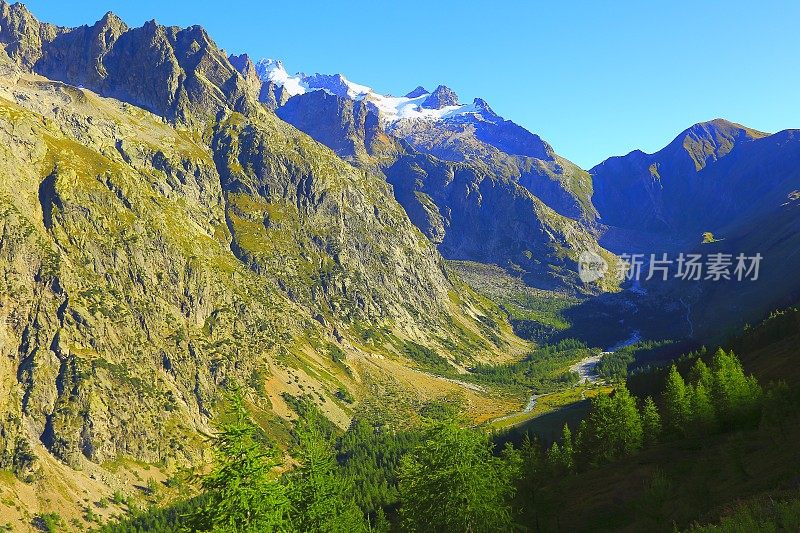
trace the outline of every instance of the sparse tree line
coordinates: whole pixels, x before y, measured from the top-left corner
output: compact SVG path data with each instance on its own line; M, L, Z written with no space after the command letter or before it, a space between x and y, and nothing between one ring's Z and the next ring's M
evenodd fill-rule
M590 413L580 424L574 435L568 426L564 427L562 438L542 454L542 461L552 476L611 462L665 439L703 436L722 431L753 427L763 419L767 422L780 420L784 410L790 409L790 394L786 385L782 383L771 385L765 394L755 377L746 375L737 356L721 349L714 354L710 366L699 356L686 377L679 373L676 366L672 365L667 375L659 403L649 396L638 402L625 386L618 387L609 395L600 395L593 399ZM536 445L529 442L525 446Z

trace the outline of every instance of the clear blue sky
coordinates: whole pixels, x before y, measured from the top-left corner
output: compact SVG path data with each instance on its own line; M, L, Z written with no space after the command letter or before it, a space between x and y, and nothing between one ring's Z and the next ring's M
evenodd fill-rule
M383 0L354 2L151 1L90 0L78 2L29 0L25 3L38 18L69 27L93 22L111 9L133 27L153 18L164 24L184 26L201 23L225 51L282 59L289 71L340 73L384 93L402 94L421 84L430 89L441 83L451 86L466 102L477 96L486 99L498 113L541 135L561 154L586 168L610 156L639 148L649 152L664 146L678 133L695 122L722 117L768 132L800 127L800 1L734 1L606 2L486 2L484 6L463 1L388 2Z

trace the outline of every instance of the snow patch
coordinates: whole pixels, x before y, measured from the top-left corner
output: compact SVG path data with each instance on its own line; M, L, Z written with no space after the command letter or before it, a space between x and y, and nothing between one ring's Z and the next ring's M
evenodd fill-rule
M303 94L307 92L307 87L303 84L302 77L298 75L292 76L286 71L282 62L278 60L268 59L262 59L256 65L256 72L263 81L270 81L285 89L290 96L294 96L299 94Z
M483 101L477 100L471 104L447 106L440 109L424 108L422 104L430 94L414 90L415 97L383 95L376 92L370 87L355 83L340 75L326 75L322 74L306 75L302 73L289 74L280 60L262 59L256 65L256 72L263 81L269 81L283 88L290 96L294 96L320 90L336 96L344 97L357 101L365 101L373 105L378 111L383 120L391 123L406 119L443 120L460 117L472 116L479 120L484 120L483 114L488 110Z

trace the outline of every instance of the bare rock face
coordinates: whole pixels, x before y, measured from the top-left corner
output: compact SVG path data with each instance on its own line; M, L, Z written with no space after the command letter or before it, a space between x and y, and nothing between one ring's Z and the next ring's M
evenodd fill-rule
M33 69L47 77L54 79L68 80L77 85L89 87L100 87L109 74L108 70L104 62L106 57L119 39L128 29L124 22L111 13L107 13L103 18L92 26L84 26L68 31L63 31L51 40L43 42L41 57L32 65Z
M4 44L7 55L20 66L30 70L43 55L43 46L68 30L51 24L41 23L30 13L22 3L9 4L4 0L0 4L0 43Z
M0 75L10 79L18 75L20 71L19 68L13 60L6 54L5 50L0 48Z
M123 454L154 462L174 457L186 462L198 452L183 436L207 424L208 401L225 370L208 368L206 349L188 334L215 309L231 282L213 278L213 246L190 261L176 228L192 226L192 217L214 223L213 200L222 197L212 161L189 155L198 150L149 115L137 117L122 108L62 84L28 83L5 87L0 134L3 140L3 162L0 171L4 241L0 251L0 270L15 283L3 289L3 355L16 362L16 384L3 380L4 394L19 401L5 405L6 412L21 423L7 442L38 440L57 458L76 468L86 459L100 463ZM146 198L159 198L168 203L179 194L195 207L184 213L153 210ZM171 373L162 368L164 356L174 361ZM150 142L173 147L167 153ZM165 282L175 291L163 291Z
M341 157L361 168L376 169L386 175L397 199L417 226L439 249L444 257L500 264L516 272L521 270L529 283L537 287L550 289L587 290L577 276L577 259L581 252L591 250L605 254L612 262L617 261L599 246L593 229L596 213L591 201L592 186L589 174L555 153L551 146L536 135L494 113L485 101L476 98L470 112L437 119L403 119L386 122L369 97L355 98L341 90L336 95L336 78L328 76L329 90L317 90L294 96L276 109L278 116L332 149ZM431 96L445 107L458 100L448 96L449 89L440 87ZM615 290L614 284L610 283L604 289ZM312 86L321 85L318 76Z
M333 157L324 149L275 117L257 122L226 121L221 126L212 143L223 189L228 200L226 216L237 256L256 271L281 275L280 281L297 301L324 307L335 302L324 314L378 320L382 317L409 319L408 311L421 312L428 306L442 307L448 284L441 259L427 244L421 241L401 207L394 202L382 203L375 200L391 197L391 190L384 182ZM263 239L265 243L281 234L298 240L292 244L308 262L308 266L319 280L319 286L308 286L304 277L285 268L282 252L271 257L253 245L253 239ZM375 285L374 274L384 269L381 263L394 265L393 281L385 280ZM249 213L242 201L243 194L248 197L247 205L260 206ZM258 221L261 227L252 227L247 221ZM276 141L284 145L278 153L275 149Z
M388 127L387 132L418 152L434 156L441 160L466 164L485 170L485 174L493 179L516 182L562 216L583 221L591 225L597 216L591 201L592 182L588 173L556 153L551 146L539 137L514 123L496 115L483 101L476 99L474 106L478 111L473 115L458 116L438 121L400 120Z
M397 199L406 209L413 222L433 241L437 243L441 253L448 259L463 259L499 265L522 274L526 283L539 288L554 289L580 285L576 271L579 251L589 250L603 256L613 265L617 259L598 245L593 234L577 221L560 215L514 180L500 180L489 171L469 164L449 162L418 154L402 155L384 171L395 192ZM601 288L613 291L613 281Z
M215 119L229 109L248 113L256 108L261 87L234 68L203 28L196 26L184 29L163 27L152 20L140 28L129 29L115 14L108 13L94 25L68 29L40 23L20 4L10 5L3 3L0 12L0 42L6 43L6 51L19 65L49 78L88 88L98 93L140 106L171 121L188 123Z
M354 100L334 95L324 91L314 91L301 95L297 95L288 100L276 110L276 114L285 121L310 135L316 140L332 149L343 159L366 162L373 158L382 159L401 150L398 143L386 134L381 124L378 112L368 100Z
M443 85L440 85L425 99L421 105L426 108L433 109L441 109L445 107L459 105L458 95L451 89Z
M270 81L267 81L262 83L261 89L259 93L258 100L268 108L273 111L283 105L289 100L290 96L284 88Z
M232 55L228 58L231 64L243 77L247 86L247 93L253 95L258 95L261 91L262 87L262 83L258 75L254 64L250 57L246 54L239 55Z

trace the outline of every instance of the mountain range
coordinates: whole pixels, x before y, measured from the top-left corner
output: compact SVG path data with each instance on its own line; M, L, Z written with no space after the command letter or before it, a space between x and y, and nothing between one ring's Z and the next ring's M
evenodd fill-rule
M793 281L796 236L792 210L800 195L797 130L768 134L722 119L695 124L680 134L664 148L650 155L638 150L624 156L612 157L585 172L558 154L538 136L495 114L482 98L462 105L453 90L441 85L431 92L420 86L403 97L383 96L340 75L289 75L280 61L263 60L255 67L266 86L284 99L274 103L278 116L335 150L339 155L357 166L378 169L394 187L394 195L415 223L447 259L497 264L532 288L577 295L608 294L602 298L616 308L612 336L622 337L639 328L628 312L632 305L669 308L672 326L657 334L696 340L761 317L771 309L794 301L800 287ZM643 299L611 275L587 286L576 277L577 259L586 250L605 258L610 273L620 269L619 256L669 253L673 260L681 253L758 253L760 244L768 255L760 279L747 284L674 282L648 285L652 294ZM580 323L592 319L579 309L573 311ZM717 238L701 246L705 233Z
M797 298L800 135L795 129L770 135L720 119L693 125L654 155L636 151L584 171L536 135L497 114L480 97L465 105L451 88L417 88L401 97L382 95L339 74L290 75L281 62L226 54L201 27L164 27L153 21L132 29L111 12L91 26L65 28L38 21L23 5L0 2L0 391L0 463L68 507L85 493L110 494L125 483L102 466L124 458L129 475L141 475L143 462L173 469L206 459L209 449L201 434L210 431L231 390L245 389L249 407L277 441L289 442L294 398L310 397L336 426L381 415L412 425L429 403L452 397L476 424L519 408L520 399L462 381L475 364L519 360L534 347L528 325L554 327L559 336L625 338L645 320L664 322L646 335L700 342ZM607 261L609 272L621 269L623 253L763 253L763 273L758 283L653 281L636 286L610 275L588 284L580 280L578 264L586 251ZM514 281L489 292L489 274ZM557 317L539 311L558 306Z
M597 213L591 202L592 184L589 174L559 155L538 136L495 114L483 99L462 106L453 90L441 85L431 92L419 86L404 97L383 96L340 75L288 75L281 61L263 60L255 66L269 93L281 96L273 102L278 116L334 150L338 155L360 167L375 169L384 174L411 219L439 249L445 258L494 263L521 274L529 284L548 289L597 290L580 284L577 275L577 259L582 251L593 251L615 264L616 258L598 245L595 224ZM615 283L608 278L599 290L615 290Z

